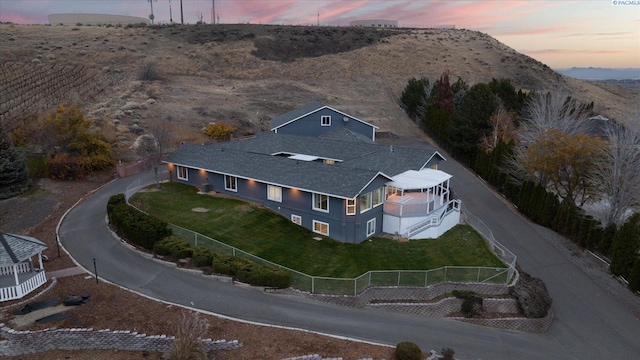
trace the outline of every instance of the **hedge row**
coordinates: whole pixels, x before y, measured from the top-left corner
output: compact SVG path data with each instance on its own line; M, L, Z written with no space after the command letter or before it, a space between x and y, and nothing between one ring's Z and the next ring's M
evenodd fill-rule
M236 256L215 254L213 258L213 268L216 273L230 275L236 277L239 281L254 285L278 288L286 288L290 286L291 277L288 271L258 264L248 260Z
M124 194L119 194L111 197L107 205L107 212L110 221L118 230L122 237L148 250L152 250L155 243L172 234L167 223L153 216L145 214L127 205Z

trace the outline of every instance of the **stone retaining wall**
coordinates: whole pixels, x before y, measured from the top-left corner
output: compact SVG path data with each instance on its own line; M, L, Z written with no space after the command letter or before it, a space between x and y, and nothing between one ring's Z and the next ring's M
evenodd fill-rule
M509 286L502 284L457 283L440 283L425 287L372 287L368 288L361 293L355 296L343 295L333 295L311 294L306 295L315 299L346 306L357 307L364 307L373 302L414 301L426 301L450 293L454 290L462 290L471 291L485 295L500 295L508 293Z
M340 305L361 308L365 307L399 311L431 317L445 317L449 314L460 311L462 300L455 298L447 298L431 303L425 303L430 300L450 293L454 290L462 290L471 291L485 295L503 295L509 292L510 285L498 284L456 283L441 283L426 287L372 287L355 296L337 295L306 294L306 296L319 300ZM457 320L485 326L538 333L546 332L552 323L554 316L551 310L546 317L538 319L531 319L523 317L493 318L484 319L478 318L450 318ZM520 313L516 299L497 299L485 298L483 302L483 309L486 313L509 314L516 314Z
M554 318L554 314L552 310L551 309L545 318L522 318L518 317L510 318L481 319L471 318L452 318L452 319L484 326L513 330L536 333L542 333L547 332Z
M140 334L136 332L86 329L48 329L36 331L16 331L0 323L0 337L5 338L0 343L0 356L15 356L57 349L67 350L92 349L112 349L138 351L167 352L175 340L174 336ZM201 339L201 341L206 351L219 350L231 350L239 348L243 345L235 340L229 342L222 340Z

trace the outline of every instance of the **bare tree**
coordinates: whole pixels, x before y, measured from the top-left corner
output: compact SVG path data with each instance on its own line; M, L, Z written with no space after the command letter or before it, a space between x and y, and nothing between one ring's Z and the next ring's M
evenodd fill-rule
M561 198L568 198L575 202L584 203L592 193L588 179L590 175L592 156L597 139L587 135L593 133L588 120L590 112L588 107L562 92L536 93L531 95L523 110L522 122L517 131L515 148L504 170L517 182L531 180L555 191Z
M169 148L170 144L174 138L173 127L167 122L157 121L151 123L147 128L148 135L152 137L154 145L153 149L151 153L152 157L152 165L154 170L156 185L157 186L159 182L158 175L158 167L162 157L167 149Z
M503 104L500 103L498 110L495 114L490 117L489 121L492 128L491 133L481 138L480 147L486 151L489 152L495 148L499 142L509 143L509 142L516 137L515 122L516 114L512 111L506 110Z
M607 141L595 166L596 171L592 175L591 180L595 186L603 202L606 206L606 214L603 220L605 226L612 224L620 226L625 222L627 213L631 207L640 205L640 112L636 111L634 115L629 117L626 126L610 120L604 129L604 135Z

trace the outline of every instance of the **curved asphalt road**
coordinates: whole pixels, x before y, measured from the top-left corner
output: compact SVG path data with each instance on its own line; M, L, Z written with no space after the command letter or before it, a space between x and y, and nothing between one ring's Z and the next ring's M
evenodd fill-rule
M545 334L535 334L481 327L445 319L436 319L371 309L352 309L294 296L270 294L211 280L162 265L131 251L113 237L105 223L107 201L112 194L122 193L137 177L121 179L109 183L69 213L61 225L59 233L63 246L85 269L93 269L92 258L96 259L99 277L153 298L249 321L303 329L390 345L403 341L414 341L424 350L452 347L456 352L456 357L466 359L637 359L640 353L640 321L629 304L613 297L575 265L551 243L555 233L526 221L512 211L472 175L451 159L441 169L453 174L453 186L467 208L480 217L492 230L497 239L517 255L519 263L525 271L544 280L554 300L553 307L556 317L550 330ZM152 172L139 174L143 182L152 183ZM427 146L418 139L412 146Z

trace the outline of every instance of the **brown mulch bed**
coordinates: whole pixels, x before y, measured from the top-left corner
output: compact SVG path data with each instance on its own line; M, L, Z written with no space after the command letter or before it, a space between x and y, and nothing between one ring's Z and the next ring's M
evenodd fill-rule
M35 330L49 328L87 328L135 331L152 335L174 335L182 309L146 298L102 281L97 284L94 278L87 278L83 275L59 278L56 285L36 300L40 301L57 296L62 299L69 295L91 295L88 302L71 310L72 317L60 321L29 325L24 329ZM390 359L393 352L393 348L337 339L306 332L252 325L205 315L210 327L204 338L236 340L244 344L239 350L219 352L215 354L215 359L277 359L318 353L324 357L341 357L346 360L370 357L374 359ZM55 237L55 230L60 218L77 200L85 198L90 192L114 178L114 173L110 171L97 174L84 181L64 182L45 179L38 182L40 188L46 190L40 194L50 204L56 201L49 214L41 214L39 221L30 218L31 224L24 222L24 228L19 229L20 218L30 211L24 206L20 212L3 212L0 231L7 222L13 224L12 231L38 238L50 247L44 253L51 259L44 265L47 272L74 266L72 260L62 251L58 259ZM18 357L14 359L46 360L51 359L160 359L159 353L106 350L65 351L57 350ZM20 304L2 313L2 322L7 323L12 317L11 313L19 309ZM7 204L4 200L0 205L0 212L4 204L6 210ZM12 303L4 303L0 306L6 306ZM21 203L27 207L28 201ZM46 285L35 292L45 289Z

